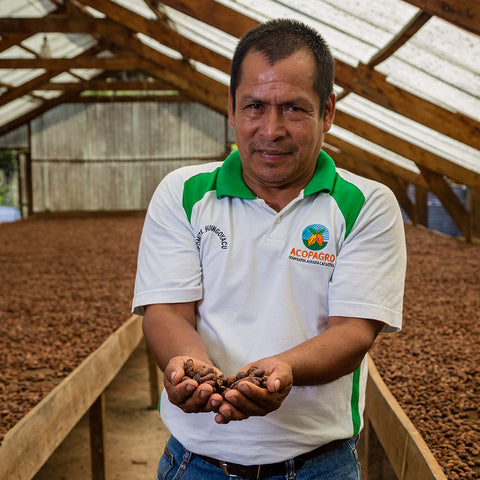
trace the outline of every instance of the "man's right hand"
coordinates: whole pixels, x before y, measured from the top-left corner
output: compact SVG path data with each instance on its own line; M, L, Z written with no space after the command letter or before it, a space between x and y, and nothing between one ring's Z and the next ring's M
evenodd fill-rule
M180 408L186 413L195 413L212 411L216 413L223 400L222 396L217 393L213 393L213 387L205 383L199 385L196 381L190 378L182 382L182 379L185 375L184 367L186 360L193 357L183 356L176 356L169 360L164 372L164 386L169 398L170 402ZM213 367L220 376L221 372L212 365L210 365L201 360L193 358L195 367Z

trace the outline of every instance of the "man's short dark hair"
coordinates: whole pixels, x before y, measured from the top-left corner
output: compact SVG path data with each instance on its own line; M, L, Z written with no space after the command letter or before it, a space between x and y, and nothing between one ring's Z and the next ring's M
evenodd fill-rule
M334 61L329 48L322 36L314 29L297 20L287 19L274 19L261 24L245 33L240 40L233 55L231 73L230 88L234 110L236 99L236 91L241 80L243 60L249 52L257 52L262 54L271 65L301 50L309 51L313 55L316 68L314 79L314 88L319 94L321 111L322 115L326 103L333 90L334 76Z

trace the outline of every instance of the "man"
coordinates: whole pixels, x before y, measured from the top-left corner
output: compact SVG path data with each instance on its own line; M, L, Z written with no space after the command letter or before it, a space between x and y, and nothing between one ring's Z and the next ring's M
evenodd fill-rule
M250 31L241 39L233 57L229 104L229 121L234 128L238 147L225 161L183 168L169 174L160 184L150 203L141 240L133 310L144 315L144 334L163 372L166 393L161 396L161 416L172 436L159 463L158 478L207 479L239 478L310 479L360 479L354 444L362 425L367 367L366 354L379 332L400 330L405 260L403 222L393 194L384 186L339 169L320 147L334 119L333 60L324 40L311 28L292 20L272 20ZM221 396L210 384L189 379L183 382L185 361L192 358L196 367L213 367L216 373L230 376L255 364L269 375L266 389L245 381Z

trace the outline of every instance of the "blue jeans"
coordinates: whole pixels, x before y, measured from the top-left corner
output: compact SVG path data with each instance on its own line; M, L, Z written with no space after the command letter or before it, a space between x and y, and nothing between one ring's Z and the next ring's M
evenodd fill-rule
M356 452L356 440L352 438L345 444L320 456L308 461L299 469L295 471L292 460L287 462L288 466L286 475L270 477L270 480L360 480L360 469ZM211 464L184 448L182 444L172 436L167 443L164 453L160 460L156 480L225 480L229 477L218 467Z

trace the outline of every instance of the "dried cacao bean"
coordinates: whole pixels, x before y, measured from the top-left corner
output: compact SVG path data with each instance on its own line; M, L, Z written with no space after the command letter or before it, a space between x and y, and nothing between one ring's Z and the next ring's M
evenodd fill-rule
M226 378L222 375L218 375L214 368L203 366L196 369L192 359L188 359L184 365L185 375L181 381L185 381L189 379L193 379L199 384L206 383L212 386L214 393L218 393L224 396L226 392L232 389L236 389L241 381L247 381L265 389L268 377L265 375L265 371L255 366L251 366L247 371L240 371L234 376Z

